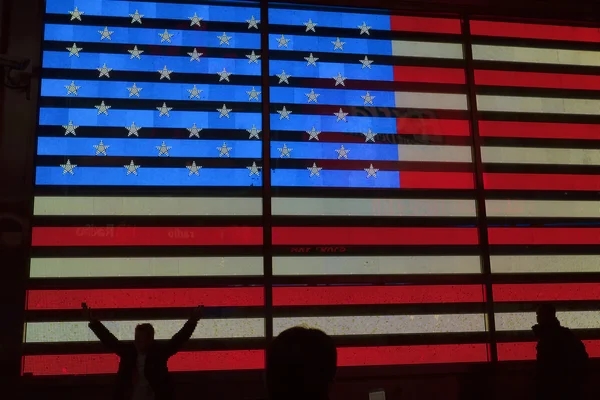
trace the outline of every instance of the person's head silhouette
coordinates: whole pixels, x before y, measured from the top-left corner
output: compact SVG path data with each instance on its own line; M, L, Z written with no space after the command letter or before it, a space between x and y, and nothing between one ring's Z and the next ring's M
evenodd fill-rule
M136 348L139 353L146 353L154 342L154 336L155 332L153 326L148 323L144 323L136 326L135 331L135 336L134 343Z
M337 363L337 352L334 342L330 337L320 330L301 327L293 327L283 332L273 340L268 353L266 369L267 386L270 400L286 400L290 399L315 400L327 399L330 387L335 378Z
M539 306L536 313L537 323L541 326L545 327L552 326L559 324L559 322L556 316L556 309L552 304L546 303Z

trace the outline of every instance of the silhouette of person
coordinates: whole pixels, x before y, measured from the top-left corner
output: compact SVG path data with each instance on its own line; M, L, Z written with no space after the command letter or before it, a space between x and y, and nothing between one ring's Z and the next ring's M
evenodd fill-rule
M190 318L178 332L169 340L165 342L159 342L154 339L154 327L148 323L138 325L135 330L134 343L124 343L120 341L97 319L93 316L90 308L83 302L82 307L90 328L102 343L109 349L120 357L114 396L114 400L171 400L174 395L174 385L168 372L167 362L169 358L177 353L192 335L202 315L203 307L200 306L194 309Z
M293 327L283 332L271 343L266 362L266 377L269 400L327 400L329 396L329 391L334 380L337 366L337 352L333 339L320 330L301 327Z
M550 304L542 304L537 311L537 325L531 327L537 339L537 363L536 367L537 389L537 399L542 400L553 399L560 400L567 399L576 400L582 397L587 369L588 354L583 343L577 339L570 329L562 326L556 316L556 309Z

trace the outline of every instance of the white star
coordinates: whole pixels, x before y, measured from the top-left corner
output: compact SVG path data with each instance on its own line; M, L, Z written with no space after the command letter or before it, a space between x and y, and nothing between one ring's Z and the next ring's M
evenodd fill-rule
M68 125L64 125L62 126L65 130L65 136L69 134L71 134L74 136L76 136L76 130L79 126L72 125L74 124L70 120Z
M288 148L285 142L282 148L278 148L278 151L280 151L280 158L284 158L285 157L290 158L291 154L291 150L292 152L293 148Z
M231 113L232 109L227 109L225 104L222 105L224 106L220 109L217 109L218 112L220 112L219 118L221 118L224 116L228 118L230 118L229 113L230 111Z
M103 31L99 31L97 32L101 34L101 38L100 39L101 41L105 39L111 40L111 35L115 32L113 31L109 31L107 26L106 25Z
M93 146L96 150L95 155L104 154L102 155L107 155L106 150L111 146L107 145L104 145L102 139L98 145L93 145Z
M70 85L65 85L65 88L68 90L67 95L74 94L76 97L78 94L78 89L82 86L76 86L74 81L72 81Z
M187 90L189 93L189 98L191 99L195 98L199 99L200 98L199 96L202 91L202 90L197 89L196 85L194 85L192 89L187 89Z
M71 164L69 158L65 164L60 164L60 165L63 169L63 175L69 173L72 175L74 175L73 169L78 166L75 164Z
M289 120L290 119L289 116L292 112L293 111L288 111L285 106L284 106L282 110L280 110L276 111L280 114L280 120L285 119Z
M348 152L349 154L350 150L344 148L343 144L340 149L338 149L334 150L338 153L338 159L343 159L341 158L348 159Z
M334 113L334 114L337 118L337 121L335 122L338 122L342 120L345 122L347 122L346 117L348 114L348 113L343 112L342 108L340 108L338 113Z
M169 112L174 108L170 107L167 107L166 102L163 102L163 105L160 107L156 107L156 108L159 112L159 117L161 117L164 115L166 115L167 117L171 117L170 116Z
M307 168L310 172L310 177L311 177L315 176L320 177L320 171L324 168L318 167L317 166L314 162L312 167L307 167Z
M198 138L200 138L199 134L202 130L202 128L197 128L196 123L194 123L192 127L187 129L190 133L189 138L193 137L194 136Z
M373 62L371 59L370 61L366 55L364 59L365 60L359 60L360 63L361 61L362 67L361 69L364 69L365 67L371 69L371 65Z
M373 133L371 129L369 129L368 132L362 134L366 135L365 136L365 142L369 142L370 141L374 143L375 143L375 137L377 134L378 133Z
M199 176L199 172L202 167L203 166L197 166L195 162L196 161L193 161L191 166L187 166L185 167L189 170L189 174L188 176L196 175Z
M319 140L318 136L321 132L322 131L317 131L314 126L313 126L311 130L305 132L309 134L309 140L310 140L314 139L318 141Z
M286 74L284 70L283 70L281 74L277 74L275 75L279 78L279 82L278 83L280 84L284 82L288 84L290 84L289 83L288 79L291 78L291 75Z
M306 32L307 32L311 31L316 33L315 28L318 24L312 22L312 19L309 19L307 23L306 21L304 24L306 28Z
M167 29L165 29L163 33L159 33L158 36L160 36L161 39L161 43L165 42L171 43L171 38L175 35L173 34L169 34Z
M201 22L203 19L202 17L198 17L196 12L195 11L194 16L188 18L191 22L190 21L190 26L194 26L195 25L199 27L201 27Z
M254 124L253 125L251 129L247 129L247 132L250 133L249 139L253 138L254 136L256 139L260 139L259 134L261 131L261 130L256 128Z
M304 57L304 58L307 62L307 66L313 65L316 66L316 61L317 61L320 59L313 56L313 53L310 53L309 57Z
M257 101L259 101L259 94L260 96L261 92L255 90L254 86L251 91L246 91L246 92L249 96L249 101L253 100L254 99Z
M217 149L219 152L219 157L225 156L230 157L229 151L233 149L231 147L227 147L225 141L221 147L217 147Z
M222 36L217 36L220 42L219 44L220 46L224 44L225 44L228 46L230 45L229 41L232 37L227 36L227 35L224 31Z
M249 55L247 55L245 56L249 59L248 63L254 63L258 64L258 59L262 58L261 57L261 55L257 55L256 56L255 51L251 51L253 52Z
M338 36L336 40L331 42L334 46L334 51L338 49L342 51L343 51L343 45L346 43L339 40L341 39Z
M73 56L74 55L78 57L79 57L79 51L80 51L84 48L78 48L76 44L74 42L72 47L68 47L65 49L69 51L69 57Z
M248 24L248 29L255 28L255 29L259 29L257 24L260 23L260 20L256 20L254 16L252 16L250 20L246 20L246 21L249 25Z
M371 163L369 168L365 168L364 171L367 172L367 179L372 176L375 178L377 178L377 175L376 175L379 170L380 169L375 169Z
M124 166L127 170L127 176L129 176L131 174L138 175L137 173L137 169L140 168L140 165L136 165L132 159L129 165L124 165Z
M284 47L287 48L288 46L289 41L291 41L291 39L286 39L283 34L282 34L281 38L276 38L276 39L278 43L278 48Z
M314 89L311 89L311 92L304 95L308 97L308 102L309 104L312 100L313 101L316 103L318 103L318 97L321 95L314 92Z
M194 52L186 53L191 57L190 62L195 61L196 61L200 62L200 58L203 54L204 53L199 53L195 47L193 51Z
M81 11L78 10L78 7L74 7L76 8L72 11L69 11L70 16L71 14L71 18L70 20L72 21L76 19L80 21L82 21L81 16L85 14L85 12Z
M367 91L366 95L360 97L363 99L364 103L364 105L370 104L373 105L373 99L377 96L371 96L369 92Z
M224 80L230 83L229 76L233 74L228 72L227 72L225 68L224 67L223 71L217 73L219 76L220 77L219 82L223 81Z
M110 78L109 74L112 69L113 68L107 68L106 64L105 62L101 68L97 68L98 71L100 72L99 77L105 76L108 78Z
M170 75L173 71L172 70L168 70L166 64L162 70L158 70L158 74L159 72L161 74L160 79L161 80L164 78L170 80Z
M138 133L141 128L136 126L134 121L132 124L130 127L126 127L124 128L128 130L128 137L134 135L139 138L139 134Z
M108 116L108 111L111 107L112 106L107 106L103 100L100 105L95 106L98 110L98 114L96 115L104 114Z
M156 148L159 152L158 156L164 155L168 157L169 156L168 151L173 147L165 145L167 144L165 142L164 140L160 146L155 146Z
M256 162L253 162L252 166L248 166L247 168L250 172L249 176L256 175L256 176L260 176L260 169L262 169L262 167L256 165Z
M369 29L370 31L371 27L372 26L367 26L365 21L363 24L358 26L358 27L360 30L360 35L364 34L365 33L368 35L370 35Z
M130 59L137 58L137 59L141 59L140 55L145 51L141 50L138 50L137 44L133 50L128 50L128 51L131 55Z
M129 15L132 19L131 24L137 22L140 24L142 24L142 20L141 19L145 16L141 14L140 15L137 9L134 14L129 14Z
M343 86L345 86L345 84L344 82L347 78L341 75L341 73L338 73L337 77L333 77L333 78L336 82L335 81L335 86L337 86L341 84Z
M139 94L143 88L138 88L136 85L136 83L133 83L133 86L127 89L129 92L129 97L136 96L139 98L140 96L140 94Z

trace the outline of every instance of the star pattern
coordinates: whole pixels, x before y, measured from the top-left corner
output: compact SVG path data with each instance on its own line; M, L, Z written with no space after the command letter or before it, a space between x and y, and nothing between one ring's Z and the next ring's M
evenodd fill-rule
M136 126L134 121L133 123L132 121L132 125L124 128L128 130L128 137L133 136L139 137L139 133L138 133L141 128Z
M371 59L370 61L366 55L365 58L363 60L359 60L362 65L362 69L366 68L371 69L371 66L373 62Z
M292 76L285 73L285 70L283 70L281 74L276 74L276 75L279 79L279 84L284 83L289 84L289 83L288 79Z
M288 111L285 106L284 106L282 110L280 110L276 111L280 114L280 120L286 119L289 120L289 115L292 114L292 111Z
M338 74L335 78L334 76L333 78L335 81L335 86L336 86L340 85L345 86L345 81L347 78L341 75L343 74L339 73Z
M200 17L198 17L197 13L193 13L195 14L191 17L187 17L190 21L190 26L196 26L201 27L201 21L204 19Z
M102 67L96 69L100 72L99 77L101 77L106 76L107 78L111 78L110 77L109 73L114 69L106 67L108 66L106 64L105 62Z
M70 85L65 85L65 87L67 90L67 95L73 94L73 95L77 96L78 94L78 89L82 86L76 86L74 81L72 81Z
M170 116L169 112L174 108L170 107L167 107L166 102L163 102L163 105L160 107L156 107L156 108L159 112L159 117L165 116L170 117Z
M364 103L364 105L371 104L369 105L373 105L373 98L374 100L376 96L372 96L367 90L366 95L360 97L363 99Z
M158 70L158 73L160 73L160 80L161 80L165 78L168 80L171 80L170 75L173 71L172 70L168 70L166 64L162 70Z
M246 92L249 96L249 101L250 101L254 100L259 101L259 94L260 96L261 92L255 90L255 87L253 87L251 91L246 91Z
M188 131L190 132L189 137L190 138L195 137L200 138L200 136L199 134L202 130L202 128L198 128L196 125L196 123L194 123L191 128L187 128Z
M310 53L309 57L304 57L304 58L307 62L307 66L308 66L312 65L316 67L316 61L317 61L320 59L313 56L313 53Z
M250 20L246 20L246 21L248 24L248 29L254 28L258 30L258 25L260 22L260 20L256 20L254 16L255 15L252 15Z
M74 175L74 169L78 166L75 164L71 164L70 160L68 159L65 164L60 164L60 168L61 166L63 170L63 175L68 173L72 175Z
M129 97L136 96L139 98L140 97L140 93L143 89L136 86L136 83L133 83L133 86L126 89L129 91Z
M200 169L203 167L201 166L196 165L195 161L192 161L192 165L186 166L186 167L189 171L188 177L194 175L199 176Z
M263 168L259 166L257 166L256 162L253 162L252 166L245 167L250 171L249 176L254 176L252 175L260 176L260 170Z
M228 109L224 103L223 106L221 109L217 109L218 112L220 113L219 118L225 117L230 118L229 113L230 111L231 113L232 109Z
M247 131L250 135L249 134L249 139L255 138L260 140L259 133L261 133L261 130L256 128L254 124L251 129L247 129Z
M334 46L334 51L337 50L344 51L343 46L345 43L346 42L342 42L338 36L336 40L331 42Z
M132 159L130 162L130 164L124 166L127 170L127 176L131 175L132 174L137 176L138 175L137 171L140 167L140 165L136 165Z
M229 157L231 157L230 156L229 152L233 149L231 147L227 147L227 143L226 145L225 141L221 147L217 147L217 149L219 152L219 156L220 158L224 156Z
M189 94L189 98L192 99L197 98L195 99L200 99L199 95L202 93L202 90L197 89L196 85L194 85L192 89L187 89L187 90Z
M283 147L279 148L278 147L278 151L280 152L280 158L291 158L291 152L293 149L294 148L289 148L284 142Z
M362 35L365 33L368 35L370 35L369 29L370 31L371 27L372 26L367 26L366 22L363 22L363 24L358 26L358 27L360 30L360 35Z
M161 43L165 42L170 43L171 43L171 39L174 35L175 34L170 34L166 28L163 33L159 33L158 35L161 39Z
M286 39L282 33L281 38L276 38L276 39L278 43L278 48L284 47L286 48L288 47L288 43L292 40L290 39Z
M168 151L172 148L171 146L167 146L165 142L166 141L163 141L160 146L155 146L158 151L159 151L158 155L159 157L164 155L168 157L169 155Z
M76 129L80 126L73 125L73 122L71 121L70 120L68 125L64 125L62 126L65 130L65 136L71 134L74 136L76 136Z
M310 173L310 177L311 177L315 176L320 177L320 171L324 168L318 167L317 167L316 163L313 163L312 167L307 167L307 168Z
M365 142L370 142L368 141L375 143L375 137L377 134L378 133L373 133L371 129L369 128L367 132L362 134L365 135Z
M83 50L83 48L78 48L76 44L74 42L72 47L68 47L65 49L69 51L69 57L73 56L74 55L78 57L79 57L79 51Z
M227 44L225 45L230 46L229 40L233 37L227 36L227 35L224 31L222 36L217 36L217 37L219 40L219 46L222 46L223 44Z
M186 53L191 57L189 62L196 61L200 62L200 58L203 54L204 53L199 53L195 47L193 51L193 52Z
M140 14L138 10L136 10L134 14L130 14L128 15L132 18L131 23L132 24L138 22L136 23L142 24L142 17L143 19L144 15Z
M71 16L70 22L71 21L77 20L82 21L81 16L85 14L85 12L79 10L78 7L75 7L73 11L69 11L69 13Z
M108 116L108 110L112 107L108 105L106 105L104 101L101 101L101 104L94 107L98 110L97 116L103 114Z
M258 60L262 57L260 55L256 55L254 50L253 52L252 50L251 54L245 56L249 59L248 64L254 63L258 64Z
M315 28L318 24L313 22L312 19L309 19L308 21L304 23L305 28L306 26L306 31L304 32L308 32L311 31L316 33Z
M321 132L322 131L317 131L314 126L313 126L311 130L306 132L309 136L309 140L315 139L315 140L319 141L319 137L318 136Z
M365 168L364 171L367 172L367 179L371 177L376 178L377 178L377 172L380 170L373 167L373 163L372 165L371 163L369 168Z
M107 145L104 145L103 141L101 140L99 144L93 146L95 149L96 150L95 155L107 155L106 150L111 146Z
M343 111L341 107L339 110L339 112L333 114L337 117L337 121L335 122L338 122L342 121L347 122L346 117L349 114L344 112Z
M111 38L111 36L114 32L115 31L110 31L109 32L108 27L105 27L103 31L98 31L99 34L100 32L101 37L100 39L101 41L105 39L109 40L113 40Z
M133 58L141 59L141 54L145 52L144 51L138 49L137 45L135 45L133 50L129 50L127 51L131 54L130 59L135 59Z
M308 97L308 103L315 102L313 103L318 103L318 97L321 95L314 92L314 89L311 89L311 92L304 95Z
M348 159L348 153L351 151L345 148L342 144L341 147L342 148L334 150L338 153L338 159Z
M224 67L223 71L217 73L219 76L219 82L223 81L224 80L228 82L230 82L229 77L230 75L231 77L232 73L227 72L225 68Z

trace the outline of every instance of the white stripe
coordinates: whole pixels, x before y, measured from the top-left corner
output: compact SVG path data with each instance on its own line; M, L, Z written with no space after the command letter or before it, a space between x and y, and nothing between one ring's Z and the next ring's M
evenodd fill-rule
M558 49L551 49L503 46L477 45L473 45L473 58L476 60L499 61L550 64L589 66L600 66L600 52Z
M302 326L320 329L329 335L337 336L346 335L368 335L401 334L438 333L465 332L480 332L485 331L485 322L483 314L445 314L441 315L400 315L366 316L320 317L274 318L274 335L279 335L282 331L295 326Z
M26 322L25 343L89 342L99 341L89 328L87 322L76 321L78 322ZM260 318L251 318L247 319L202 319L191 337L195 339L264 337L264 320ZM158 320L156 321L107 321L102 323L120 340L133 340L135 328L139 323L149 322L154 326L156 339L170 339L183 325L185 320Z
M403 108L436 109L461 110L467 110L468 108L466 94L425 93L411 92L395 92L395 103L396 107Z
M600 328L600 311L569 311L565 312L557 312L556 315L563 326L573 329L596 329ZM531 327L536 324L536 312L526 312L522 313L495 313L496 330L501 331L531 330Z
M575 218L596 218L600 217L600 201L570 201L548 200L486 200L486 212L488 217L541 217L564 218L568 217Z
M362 199L340 198L272 198L272 215L315 216L381 216L390 217L413 216L449 217L476 217L475 200L399 199Z
M457 162L470 163L472 160L471 148L467 146L446 146L424 145L398 145L398 155L399 161L430 162Z
M207 215L262 215L262 200L258 198L210 198L202 197L196 198L180 197L78 197L43 196L34 198L34 215L44 216L53 215L85 216L89 215L108 216L196 216Z
M481 272L479 256L390 256L386 257L368 256L339 256L333 257L309 256L308 254L303 256L273 257L273 275L392 275L415 274L477 274Z
M454 43L440 43L394 40L392 43L392 55L396 56L415 57L443 58L458 59L463 59L463 53L462 44Z
M164 257L160 258L148 257L138 258L32 258L30 266L30 278L72 278L129 277L212 276L234 276L238 275L247 276L257 276L263 274L263 262L262 257Z
M535 256L532 255L528 256L491 256L491 267L492 273L572 273L595 272L600 272L600 255L569 255Z
M533 164L550 164L573 165L600 165L600 150L594 149L577 149L555 148L531 148L509 147L482 147L482 161L488 163L510 163Z
M526 112L533 113L568 114L589 115L600 115L600 100L583 99L549 98L506 96L484 95L477 95L478 111Z

